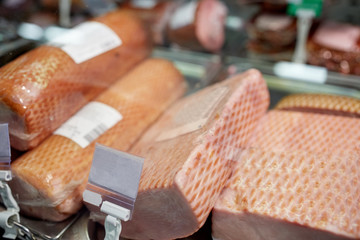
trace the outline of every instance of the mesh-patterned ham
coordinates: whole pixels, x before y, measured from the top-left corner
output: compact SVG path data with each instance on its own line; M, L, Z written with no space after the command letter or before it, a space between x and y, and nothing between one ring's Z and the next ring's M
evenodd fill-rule
M296 240L311 239L323 240L336 239L360 239L360 220L359 207L360 191L359 180L360 172L359 168L360 160L359 155L339 155L330 153L318 154L311 154L304 152L288 152L278 153L256 149L251 149L242 155L234 169L233 174L215 205L212 217L212 233L214 239L231 240L237 239L248 240L258 240L262 239L275 240L285 240L292 239Z
M122 233L124 237L135 239L171 239L189 236L203 225L230 174L234 156L246 146L251 133L261 116L264 115L269 104L269 94L264 80L259 72L255 70L251 70L204 89L179 101L163 114L161 118L146 132L129 152L145 158L139 189L132 220L124 223Z
M358 167L360 163L360 120L356 118L309 113L279 111L273 110L262 118L251 140L250 149L242 154L239 158L231 177L214 207L212 221L213 225L212 230L215 239L276 239L280 240L291 239L360 239L360 216L358 211L360 196L360 173Z
M103 103L111 107L122 115L122 119L111 128L106 131L84 148L78 143L69 138L54 134L48 138L36 148L28 152L12 163L12 170L16 177L10 183L14 196L25 214L44 219L59 221L76 212L82 205L82 193L85 187L90 169L95 142L123 151L127 151L147 127L154 122L167 107L184 93L186 85L181 74L170 62L158 59L150 59L140 65L126 75L95 99L95 103ZM79 123L85 126L87 118ZM76 135L76 131L71 131L72 135ZM102 129L94 128L95 132ZM94 133L91 127L89 133ZM88 139L89 134L83 138ZM61 128L67 124L68 120Z
M339 116L335 116L311 113L272 110L262 118L253 134L252 138L250 142L250 146L276 152L289 151L303 151L316 153L327 152L340 153L357 152L360 148L360 123L359 119Z
M168 36L170 42L189 49L196 50L205 50L215 52L220 50L224 43L225 39L225 20L227 13L226 7L220 0L201 0L199 1L191 1L184 4L175 11L169 23L167 36Z
M21 56L0 69L0 122L8 122L12 146L20 150L30 149L36 146L73 114L108 87L148 55L151 47L148 43L148 36L140 20L127 12L121 10L112 12L94 19L102 29L112 36L109 42L104 42L96 47L82 49L83 43L75 49L76 53L85 56L91 52L113 45L115 47L100 54L78 64L61 48L50 45L43 45ZM86 36L90 35L85 42L97 41L106 39L103 30L101 38L95 36L98 30L91 33L85 31ZM78 31L73 37L71 41L84 41ZM120 45L114 45L114 36L122 41ZM71 38L61 40L66 41Z
M360 100L358 99L342 96L329 95L321 94L294 94L283 98L275 107L275 109L284 110L306 112L310 112L327 114L354 117L360 117Z

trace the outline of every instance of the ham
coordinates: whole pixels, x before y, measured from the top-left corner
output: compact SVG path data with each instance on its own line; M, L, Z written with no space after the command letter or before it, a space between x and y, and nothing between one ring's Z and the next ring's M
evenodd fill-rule
M256 128L250 141L250 146L276 152L291 151L302 151L315 153L330 152L336 153L341 152L345 153L352 152L356 153L359 149L359 145L360 133L357 129L360 125L359 119L353 118L312 113L308 113L285 111L272 110L265 116L261 120Z
M173 239L189 236L200 228L204 223L231 172L234 156L247 145L251 132L262 115L264 115L269 104L269 95L266 84L258 70L250 70L224 81L206 88L177 102L169 109L161 117L141 138L129 152L145 158L140 184L132 220L123 223L122 237L136 239Z
M196 50L205 50L213 52L219 51L223 45L225 40L225 21L227 13L227 8L220 0L201 0L199 1L190 1L177 8L169 22L167 35L170 42L189 49Z
M150 47L147 34L140 20L126 11L121 10L112 12L86 23L87 29L82 31L87 31L95 25L97 30L92 32L90 39L97 41L106 39L104 31L109 39L96 47L90 47L84 50L80 47L72 48L72 54L77 54L77 61L60 48L65 39L49 45L43 45L29 52L0 68L0 123L9 123L10 140L13 147L19 150L27 150L35 147L72 115L88 102L94 98L133 67L150 54ZM106 48L112 46L102 54L92 57L88 56L101 48ZM78 29L71 39L82 40ZM102 38L96 38L100 27ZM91 58L79 60L80 53L82 58L87 56ZM90 38L86 35L84 39Z
M102 122L95 128L84 128L87 132L79 139L78 131L91 120L89 115L96 118L91 112L98 109L91 109L86 113L86 117L76 114L51 136L34 149L26 153L12 163L12 170L15 176L10 184L14 196L24 214L43 219L55 221L60 221L77 212L82 207L82 193L85 188L90 170L93 152L95 147L95 142L123 151L127 151L148 126L154 122L167 107L185 92L185 82L179 71L169 61L158 59L150 59L142 63L118 81L89 104L82 108L81 112L91 104L104 105L112 108L111 112L117 113L115 117L121 114L123 118L96 139L93 134L102 129L106 122ZM70 131L71 136L66 138L63 132L74 126L68 123L78 120L81 126L76 125L75 131ZM108 121L107 115L100 114L100 119ZM95 139L89 140L90 135ZM83 146L84 141L89 145Z
M292 111L307 112L320 113L332 115L336 115L352 117L360 117L360 100L358 99L344 96L340 96L323 94L293 94L283 98L275 107L275 109L282 110Z
M307 41L307 48L308 62L313 65L325 66L329 71L335 71L347 74L351 74L360 75L360 61L358 57L360 53L360 26L337 22L329 21L324 21L315 31L312 37Z
M359 171L357 167L360 163L359 141L360 137L360 121L356 118L309 113L281 111L274 110L269 112L260 122L249 144L250 148L242 153L235 166L231 177L216 203L212 213L212 230L213 238L225 240L234 239L254 240L261 239L275 239L279 240L292 239L360 239L360 216L358 210L358 203L360 198Z
M121 8L124 8L130 10L140 18L141 18L151 32L153 42L158 45L163 45L167 44L167 38L165 33L166 31L166 27L172 15L176 8L180 5L181 1L161 1L163 2L151 1L133 0L122 5Z

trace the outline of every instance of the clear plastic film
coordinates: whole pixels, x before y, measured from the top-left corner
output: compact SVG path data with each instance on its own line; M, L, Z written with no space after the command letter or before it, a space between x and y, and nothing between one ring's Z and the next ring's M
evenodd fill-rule
M150 46L147 33L140 20L125 11L120 10L111 12L87 22L83 23L47 44L39 47L21 56L0 69L0 122L8 122L12 147L20 150L32 149L47 137L66 120L88 102L93 99L143 59L150 53Z
M83 146L70 138L54 134L37 147L15 161L12 167L16 177L11 186L23 211L30 215L56 221L61 220L76 212L82 206L82 193L85 188L91 165L92 158L96 142L121 151L127 151L149 125L153 123L158 117L171 103L184 94L186 85L182 76L172 63L159 59L149 59L138 66L100 95L93 102L104 104L121 114L122 118L102 134L98 134L99 125L89 125L88 133L97 133L97 136L86 134L81 136L91 136L86 138L87 144ZM88 113L78 118L80 126L86 124L84 118ZM77 124L73 124L73 130L77 135Z
M357 209L360 190L358 183L360 156L359 140L360 136L360 119L354 118L315 113L288 111L270 110L260 121L252 135L248 148L238 156L232 175L215 205L212 217L212 233L215 238L222 239L251 239L271 233L274 238L279 239L287 238L284 232L289 232L293 238L315 237L320 239L359 238L360 234L359 224L360 218Z
M214 201L218 196L231 171L231 167L238 150L246 146L251 130L259 119L265 113L269 103L269 94L265 83L260 73L254 69L219 83L205 88L180 100L164 113L160 119L153 125L131 149L129 153L140 156L145 159L141 181L132 220L124 223L122 233L124 237L138 239L172 239L184 237L190 235L203 225L213 206ZM136 231L141 227L142 231Z
M92 165L85 191L83 195L84 201L88 208L99 214L100 210L100 204L106 201L126 209L130 211L130 218L133 211L135 202L138 192L138 188L144 159L139 157L115 150L101 145L97 145L93 157Z

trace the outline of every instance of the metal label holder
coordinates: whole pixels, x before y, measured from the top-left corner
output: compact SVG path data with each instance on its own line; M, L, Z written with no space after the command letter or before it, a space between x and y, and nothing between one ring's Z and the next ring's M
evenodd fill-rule
M83 199L90 211L91 211L106 215L104 227L106 232L105 240L118 240L122 229L121 225L121 221L127 221L131 219L132 213L137 195L144 159L136 156L119 151L97 144L95 150L92 164L87 185L83 195Z

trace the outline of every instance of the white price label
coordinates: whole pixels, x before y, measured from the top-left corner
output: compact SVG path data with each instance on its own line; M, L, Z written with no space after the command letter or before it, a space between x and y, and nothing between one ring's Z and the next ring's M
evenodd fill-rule
M73 29L68 31L60 36L56 37L49 42L49 45L56 46L60 48L65 52L77 63L81 63L92 58L108 51L121 45L122 41L114 31L105 25L101 23L97 22L86 22L79 25Z
M98 102L90 102L67 121L59 128L53 133L56 135L60 135L68 138L80 145L83 149L86 147L100 136L106 131L112 127L122 119L122 115L118 111L111 107L105 104Z

